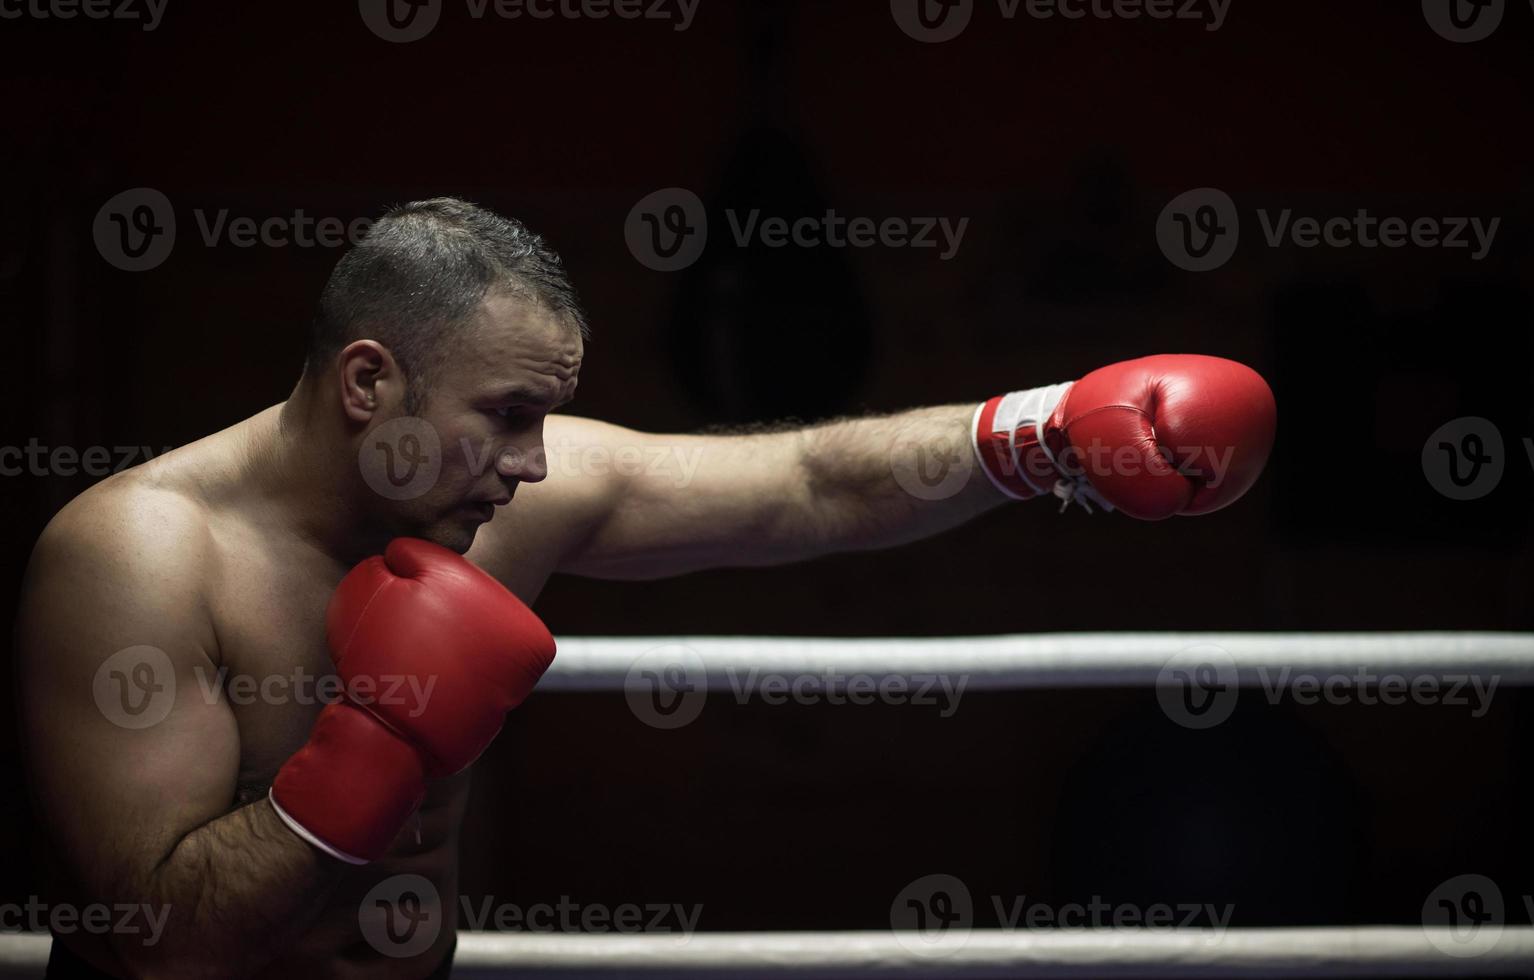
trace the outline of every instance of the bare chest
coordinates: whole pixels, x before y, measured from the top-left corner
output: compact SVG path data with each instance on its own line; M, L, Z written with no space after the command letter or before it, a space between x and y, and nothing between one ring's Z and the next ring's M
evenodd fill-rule
M336 698L340 688L324 639L324 616L328 598L340 574L313 561L302 565L273 554L247 551L225 565L214 594L213 611L219 646L219 687L236 719L241 741L240 796L263 795L278 767L302 745L325 702Z

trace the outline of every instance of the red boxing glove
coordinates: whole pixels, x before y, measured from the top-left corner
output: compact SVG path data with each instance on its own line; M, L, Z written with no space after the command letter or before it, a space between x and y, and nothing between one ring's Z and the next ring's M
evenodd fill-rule
M447 776L468 767L485 749L502 727L505 713L523 701L553 660L556 643L543 623L524 603L487 573L449 549L419 539L399 538L390 543L385 554L364 560L342 580L328 607L326 630L332 656L348 691L359 688L359 680L370 679L379 695L367 709L421 751L429 777ZM425 704L419 703L412 693L425 693Z
M1076 382L1014 392L988 400L975 412L974 444L982 468L998 489L1019 500L1050 493L1065 501L1091 502L1146 520L1210 513L1238 500L1258 478L1271 450L1276 423L1276 408L1271 390L1259 374L1235 361L1202 355L1166 354L1120 362L1092 372Z
M422 761L414 748L363 709L343 700L326 705L318 718L306 744L280 767L268 796L276 813L296 834L320 850L350 864L364 864L383 855L400 829L424 799L425 779Z
M472 763L501 729L506 711L522 702L553 659L555 643L544 625L523 603L490 576L454 552L422 540L402 538L390 543L385 555L364 560L343 579L327 608L327 641L350 700L326 706L307 744L280 769L272 788L271 801L278 814L299 835L330 855L355 864L381 857L424 795L424 779L454 774Z

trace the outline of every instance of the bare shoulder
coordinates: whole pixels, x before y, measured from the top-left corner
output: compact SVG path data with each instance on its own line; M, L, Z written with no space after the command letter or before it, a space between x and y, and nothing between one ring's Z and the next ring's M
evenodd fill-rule
M154 620L194 627L211 642L211 621L205 619L213 556L212 540L207 507L187 488L155 479L141 467L109 477L70 502L48 523L34 547L23 587L21 611L24 642L29 630L35 639L86 629L109 629L111 616L118 625L147 625Z
M51 567L60 562L78 565L101 563L108 569L127 568L150 573L150 579L163 582L200 577L213 557L215 518L231 516L227 490L240 484L238 447L255 416L106 478L71 501L48 523L35 548L31 564Z
M211 540L208 508L188 488L156 480L141 467L112 476L73 499L45 526L32 558L56 561L76 559L122 563L161 562L187 568L185 564L206 556ZM166 574L176 570L167 566Z

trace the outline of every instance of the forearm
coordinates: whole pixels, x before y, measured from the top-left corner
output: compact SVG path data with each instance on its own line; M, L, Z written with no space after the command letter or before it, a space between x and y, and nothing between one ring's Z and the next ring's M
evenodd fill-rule
M631 449L638 462L624 478L586 481L588 506L571 523L592 526L561 560L560 571L611 579L645 580L710 568L780 565L847 550L874 549L902 544L958 525L1008 500L976 465L970 430L976 404L917 409L889 416L840 420L809 426L754 426L750 431L688 435L646 435L589 420L564 420L565 440L579 452L619 461Z
M970 430L976 404L922 408L888 416L836 421L804 430L801 434L802 467L819 539L827 552L884 548L913 541L953 528L1007 501L976 464Z
M152 871L130 888L156 922L151 931L116 937L115 950L135 975L182 977L252 975L289 947L314 920L346 868L343 863L324 857L298 838L280 820L264 798L206 824L184 837Z

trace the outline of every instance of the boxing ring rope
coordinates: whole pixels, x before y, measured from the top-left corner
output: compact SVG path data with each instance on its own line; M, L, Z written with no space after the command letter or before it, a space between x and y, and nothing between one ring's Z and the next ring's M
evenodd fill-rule
M635 975L711 978L799 974L822 978L1006 977L1013 978L1249 977L1486 976L1527 974L1534 961L1534 929L1505 930L1495 946L1474 958L1450 957L1433 940L1453 946L1448 930L1417 927L1299 928L1295 929L1231 929L1217 939L1198 931L1154 931L1141 929L975 930L961 948L936 959L910 953L921 940L888 932L696 933L681 947L676 939L659 936L600 936L463 933L453 975L492 979L514 963L516 978Z
M1311 673L1382 674L1495 676L1507 684L1534 684L1534 634L1478 632L1310 633L1257 632L1231 633L1160 632L1156 633L1073 633L921 638L801 638L689 636L683 637L561 637L556 660L538 687L544 691L622 691L638 658L661 647L680 646L696 653L706 673L708 690L732 690L746 671L784 675L852 674L965 678L968 690L1154 686L1171 660L1189 649L1212 646L1227 653L1242 685L1258 685L1287 669Z
M1113 929L1037 931L975 930L961 949L941 959L924 958L908 952L920 940L886 932L843 932L697 933L686 939L652 935L603 935L460 932L452 976L477 980L508 978L684 977L694 980L748 976L794 975L818 978L1041 978L1288 977L1475 977L1528 975L1534 964L1534 928L1506 928L1493 947L1474 957L1454 957L1440 951L1455 942L1447 928L1377 926L1361 927L1227 930L1217 941L1199 931ZM50 946L47 935L0 935L0 978L41 978Z
M1425 925L1306 928L1166 929L1131 928L973 929L934 950L920 933L885 931L652 934L602 934L461 931L453 975L457 977L683 976L688 978L787 975L823 977L1310 977L1505 976L1534 974L1534 927L1501 925L1478 936L1473 949L1452 928ZM1453 632L1343 633L1165 633L1065 634L926 638L564 637L540 691L631 691L666 663L684 663L688 685L702 690L737 690L743 674L963 679L967 690L1154 686L1167 683L1167 669L1192 658L1217 661L1235 686L1269 685L1286 671L1315 675L1495 678L1501 684L1534 686L1534 633ZM0 977L41 977L50 942L47 935L0 935Z

